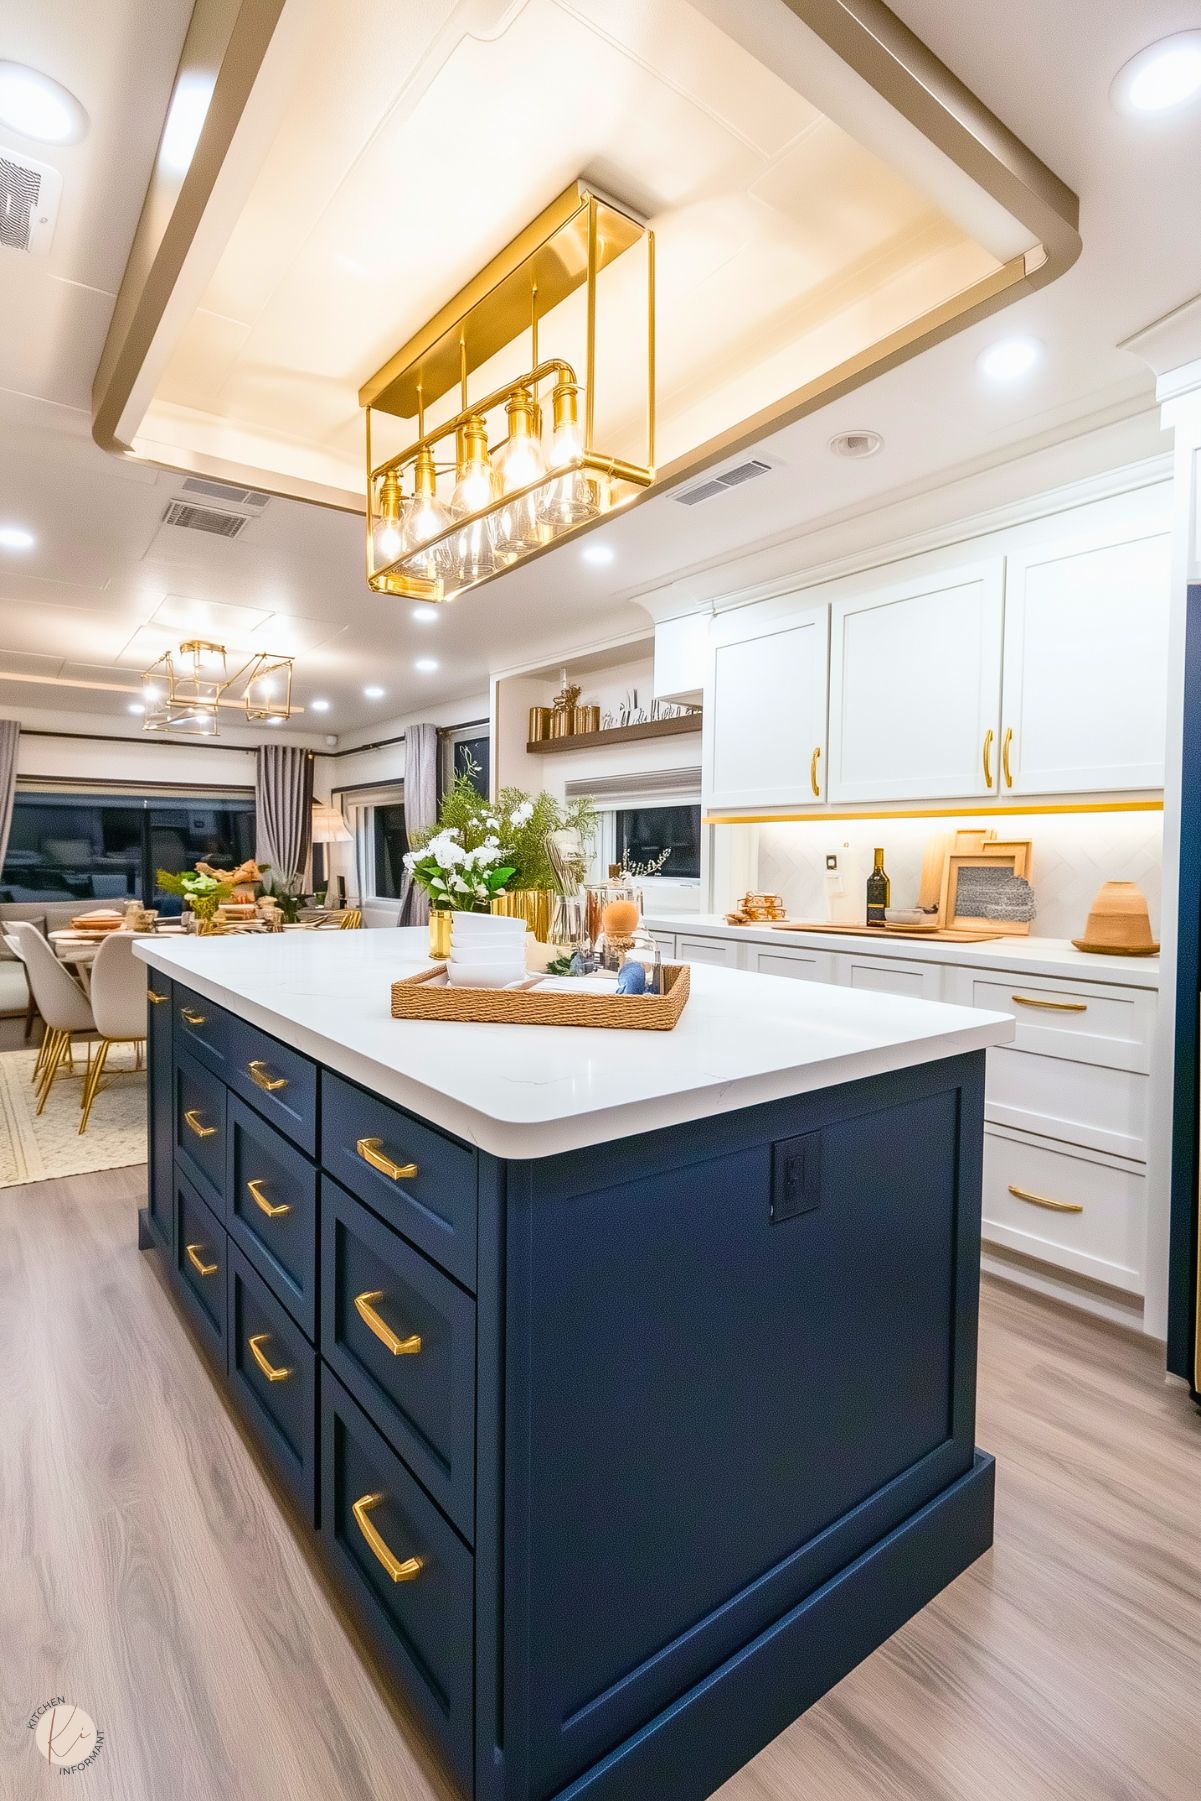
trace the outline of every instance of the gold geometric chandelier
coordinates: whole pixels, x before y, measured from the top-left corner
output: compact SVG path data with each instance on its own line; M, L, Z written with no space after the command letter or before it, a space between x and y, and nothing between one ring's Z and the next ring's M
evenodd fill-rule
M165 652L143 675L144 731L169 731L207 737L218 736L218 707L238 703L226 697L237 688L248 721L282 724L291 716L292 659L265 652L255 653L231 671L224 645L195 638L180 644L177 650Z
M434 602L447 601L617 509L654 480L654 235L641 221L577 183L569 187L360 390L360 403L366 410L367 480L367 580L374 591ZM372 463L373 415L378 439L387 433L403 447Z

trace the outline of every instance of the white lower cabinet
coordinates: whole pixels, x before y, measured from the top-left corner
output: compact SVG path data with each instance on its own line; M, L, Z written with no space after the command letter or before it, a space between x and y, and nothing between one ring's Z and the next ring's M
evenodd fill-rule
M985 1135L983 1187L984 1240L1129 1292L1142 1293L1145 1232L1145 1177L1141 1166L989 1126Z
M775 950L752 945L749 949L750 960L747 967L753 972L828 984L837 983L833 955L827 952L799 949Z
M658 947L664 958L675 958L677 954L677 941L675 933L658 929L649 929L649 936Z
M942 968L939 964L908 962L893 958L880 958L853 953L839 953L840 974L834 978L855 989L936 1001L942 999Z
M987 1061L986 1116L990 1122L1055 1138L1126 1158L1145 1160L1149 1077L1124 1070L1060 1058L1030 1054L1019 1048L1000 1047L989 1051Z
M680 961L691 963L706 963L736 968L741 967L741 946L738 941L683 933L677 933L675 954Z

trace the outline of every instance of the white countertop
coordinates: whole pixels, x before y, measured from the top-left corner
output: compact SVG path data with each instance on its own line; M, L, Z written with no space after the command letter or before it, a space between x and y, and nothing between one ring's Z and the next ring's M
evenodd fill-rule
M721 914L664 914L645 918L648 929L738 940L780 948L788 946L887 955L913 961L928 961L1032 973L1158 990L1160 977L1159 956L1133 958L1081 952L1068 940L1034 936L999 938L973 944L913 938L905 934L880 931L869 937L862 932L809 932L775 929L770 925L730 926Z
M496 1156L521 1159L548 1155L715 1115L1006 1042L1015 1034L1009 1015L693 965L690 1002L672 1033L393 1020L390 1014L390 982L429 964L425 927L349 932L137 940L136 956L320 1062Z

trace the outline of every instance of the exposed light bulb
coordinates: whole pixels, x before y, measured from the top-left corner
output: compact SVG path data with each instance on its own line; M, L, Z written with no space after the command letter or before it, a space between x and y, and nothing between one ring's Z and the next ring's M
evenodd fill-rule
M407 503L403 496L397 471L389 470L382 479L378 500L378 515L372 532L372 557L374 570L384 568L396 561L403 552L405 544L404 526Z
M511 494L539 481L546 475L546 460L535 432L534 408L529 390L519 387L513 391L506 405L509 428L508 440L495 457L495 469L502 493ZM536 494L526 494L502 510L497 519L495 547L501 555L517 555L542 543L544 536L538 518Z
M418 453L414 466L415 495L411 501L405 518L403 551L407 554L407 567L422 578L433 581L439 580L450 565L452 554L447 545L430 542L449 530L452 520L446 507L436 498L436 475L432 453L426 445Z
M578 417L578 386L561 381L553 391L554 426L551 443L550 466L568 471L543 489L537 508L537 519L554 528L565 528L595 518L602 509L602 489L598 478L578 467L584 453L584 440Z
M489 456L483 420L474 415L459 430L459 441L456 485L451 496L450 509L453 515L462 516L478 513L488 506L496 496L495 481Z

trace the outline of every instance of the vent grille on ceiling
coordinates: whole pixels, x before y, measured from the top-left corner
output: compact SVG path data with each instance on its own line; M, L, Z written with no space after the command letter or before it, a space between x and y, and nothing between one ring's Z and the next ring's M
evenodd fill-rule
M196 530L229 539L238 537L248 522L247 516L221 512L212 508L196 506L173 499L168 504L162 516L162 523L183 529Z
M269 497L264 493L228 484L190 476L182 483L182 491L187 494L200 495L232 505L245 506L260 512L267 506Z
M61 176L57 170L6 148L0 148L0 246L35 254L44 254L50 249L61 194Z
M772 465L756 460L750 460L690 488L674 494L670 497L682 505L691 506L704 502L727 490L769 473Z

